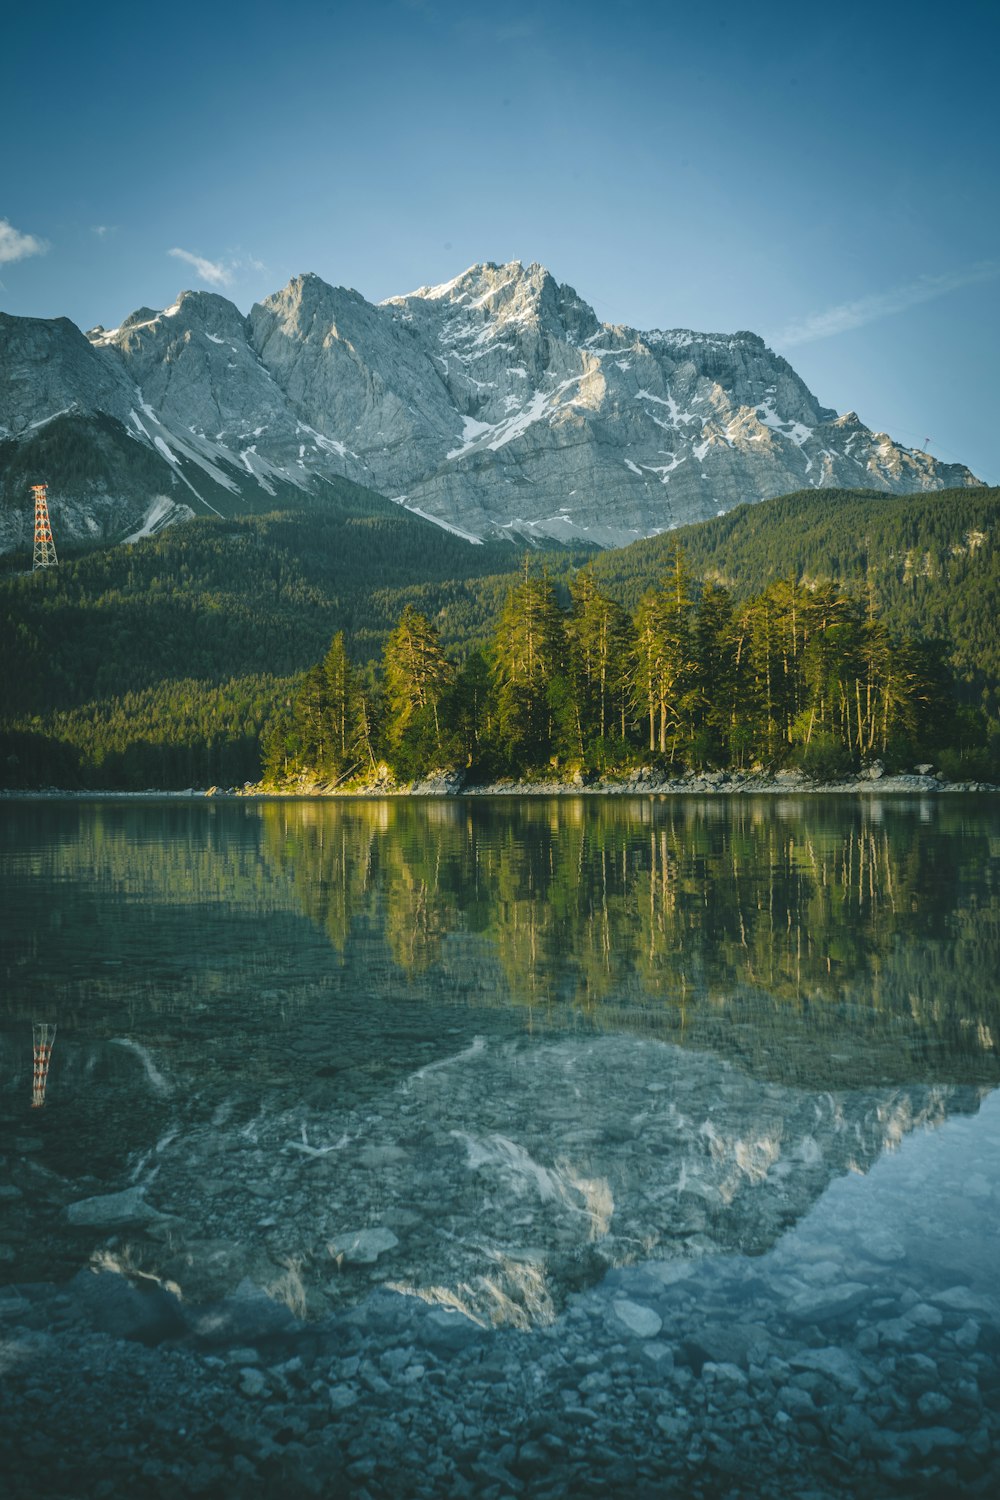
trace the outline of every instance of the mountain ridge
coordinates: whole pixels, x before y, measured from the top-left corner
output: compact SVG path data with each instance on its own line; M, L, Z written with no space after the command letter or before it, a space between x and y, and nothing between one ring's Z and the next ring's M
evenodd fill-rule
M48 476L56 525L61 505L90 514L91 529L113 499L135 533L168 501L200 511L234 512L296 497L322 498L330 478L361 485L468 539L527 537L615 546L800 488L875 488L891 494L980 484L963 464L944 464L820 403L790 365L755 333L716 334L604 324L576 291L538 264L478 262L450 281L371 304L359 293L306 272L244 313L218 292L183 291L168 309L139 308L110 331L99 325L84 335L69 321L0 317L0 470L10 458L9 444L29 448L41 428L70 414L109 419L160 460L158 487L146 476L130 490L126 472L81 496L58 474ZM26 544L27 498L1 488L0 548Z

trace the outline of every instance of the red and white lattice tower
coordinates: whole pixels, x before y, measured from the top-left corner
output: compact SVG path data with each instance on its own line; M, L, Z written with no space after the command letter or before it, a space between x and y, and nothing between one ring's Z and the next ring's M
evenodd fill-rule
M52 534L47 502L47 486L43 484L31 486L35 504L33 570L50 567L57 565L57 557Z
M44 1106L48 1074L57 1026L47 1023L33 1023L33 1069L32 1108Z

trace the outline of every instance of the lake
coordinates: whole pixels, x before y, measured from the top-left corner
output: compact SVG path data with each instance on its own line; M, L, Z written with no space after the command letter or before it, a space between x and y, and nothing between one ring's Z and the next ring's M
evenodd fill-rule
M1000 801L991 797L875 795L225 801L213 799L8 800L2 804L3 995L0 999L0 1267L14 1339L120 1337L123 1359L189 1360L173 1403L238 1380L228 1397L285 1411L280 1460L234 1438L197 1440L223 1469L239 1452L261 1486L305 1485L302 1452L339 1494L973 1493L1000 1471L1000 1094ZM57 1027L42 1105L32 1091L32 1023ZM108 1471L76 1406L80 1450L64 1481ZM97 1286L140 1297L147 1324L118 1326ZM34 1437L30 1406L14 1404L14 1444ZM273 1373L295 1361L323 1376L300 1385ZM70 1373L56 1384L68 1411L80 1397Z

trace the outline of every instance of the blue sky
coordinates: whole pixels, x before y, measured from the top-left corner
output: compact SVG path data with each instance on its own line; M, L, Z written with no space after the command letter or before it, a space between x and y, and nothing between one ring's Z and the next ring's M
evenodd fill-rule
M821 400L942 458L962 460L987 481L1000 484L1000 124L995 77L1000 25L997 0L958 0L950 5L679 5L629 0L480 7L443 0L375 0L363 5L285 3L41 4L5 21L0 172L0 307L9 312L113 326L138 305L166 306L183 287L219 289L244 309L305 269L376 299L449 279L474 261L540 261L593 305L601 318L642 328L753 329L790 360Z

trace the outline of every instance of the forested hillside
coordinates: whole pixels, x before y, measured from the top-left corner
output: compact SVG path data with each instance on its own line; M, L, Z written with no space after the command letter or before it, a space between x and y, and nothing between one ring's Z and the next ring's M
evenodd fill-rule
M322 661L338 634L351 669L378 659L408 606L428 620L458 680L480 697L491 662L477 653L491 648L525 555L509 544L475 547L347 484L333 506L230 519L203 518L132 545L63 558L57 569L0 578L0 780L5 785L171 786L242 782L259 774L258 736L277 706L294 704L305 670ZM803 584L818 598L831 582L856 613L876 601L881 626L896 640L940 643L964 703L983 707L996 728L1000 671L996 534L1000 490L963 490L902 498L856 492L812 491L738 509L722 517L613 552L551 550L533 560L537 579L544 568L556 609L566 612L585 566L594 590L634 618L644 593L662 585L679 541L693 599L700 610L701 580L722 585L736 611L776 582Z
M594 564L595 581L630 610L664 569L672 542L679 541L695 576L724 584L740 600L760 592L773 580L788 578L817 582L834 580L875 587L887 625L924 638L948 641L950 661L967 700L981 702L992 715L1000 709L1000 553L997 542L1000 519L1000 489L960 489L900 497L872 491L809 490L750 506L740 506L718 518L604 554Z
M259 773L257 739L263 723L297 674L322 655L335 631L344 631L352 657L361 662L378 655L404 603L410 599L449 623L449 641L460 647L485 635L521 553L512 545L474 546L346 483L334 506L231 519L201 518L135 544L63 558L55 570L9 573L0 582L0 784L145 787L240 782ZM593 552L548 553L556 572L569 570Z

